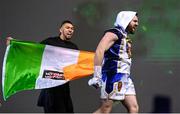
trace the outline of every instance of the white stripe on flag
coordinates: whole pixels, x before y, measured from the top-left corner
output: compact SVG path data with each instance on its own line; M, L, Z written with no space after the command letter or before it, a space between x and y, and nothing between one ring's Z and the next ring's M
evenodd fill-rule
M47 45L46 46L43 55L41 66L41 68L40 73L36 81L36 85L35 88L37 89L48 88L64 84L65 83L70 80L58 80L43 78L43 74L45 70L50 70L55 71L62 72L64 67L77 63L80 51L76 50L69 49L58 47Z

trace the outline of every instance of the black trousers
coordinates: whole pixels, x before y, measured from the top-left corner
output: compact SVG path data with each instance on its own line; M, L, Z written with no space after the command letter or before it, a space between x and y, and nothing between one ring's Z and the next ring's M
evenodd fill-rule
M46 113L74 113L73 108L72 102L73 101L69 100L68 99L69 103L67 102L66 104L62 104L57 106L49 106L47 105L43 106L45 114Z
M63 84L63 85L52 88L46 89L41 90L40 97L39 95L38 104L36 105L40 106L44 108L44 112L47 113L74 113L73 109L73 105L72 100L70 94L70 92L69 83L65 83L67 84Z

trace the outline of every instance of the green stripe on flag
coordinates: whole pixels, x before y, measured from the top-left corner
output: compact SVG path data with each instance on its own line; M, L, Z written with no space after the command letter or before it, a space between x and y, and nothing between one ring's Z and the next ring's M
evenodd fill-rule
M41 61L45 45L44 45L37 43L26 42L20 41L12 40L10 44L10 46L9 51L8 51L6 60L4 63L5 67L4 72L5 70L4 77L4 99L6 99L16 92L23 90L27 90L34 89L35 87L36 80L39 75L40 70L41 66Z

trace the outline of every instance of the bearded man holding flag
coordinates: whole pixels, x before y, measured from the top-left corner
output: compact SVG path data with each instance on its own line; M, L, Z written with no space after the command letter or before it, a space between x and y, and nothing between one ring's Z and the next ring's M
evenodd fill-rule
M93 74L93 63L94 53L90 52L77 50L77 46L73 43L69 41L74 33L74 26L71 21L65 20L67 21L63 21L59 29L59 36L55 37L51 37L41 42L41 44L37 43L28 42L15 40L9 37L7 39L7 47L4 59L3 68L3 91L4 99L6 99L18 91L34 89L42 89L39 98L38 102L38 106L43 106L45 112L49 112L53 113L54 112L73 113L73 106L70 94L69 81Z

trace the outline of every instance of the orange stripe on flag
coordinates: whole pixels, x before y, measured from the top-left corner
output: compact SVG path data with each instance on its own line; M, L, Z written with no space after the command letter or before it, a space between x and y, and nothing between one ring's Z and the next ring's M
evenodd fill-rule
M65 66L63 70L65 79L72 80L80 78L91 75L92 73L93 75L94 69L94 54L93 52L81 51L80 52L77 64L74 64L66 67Z

